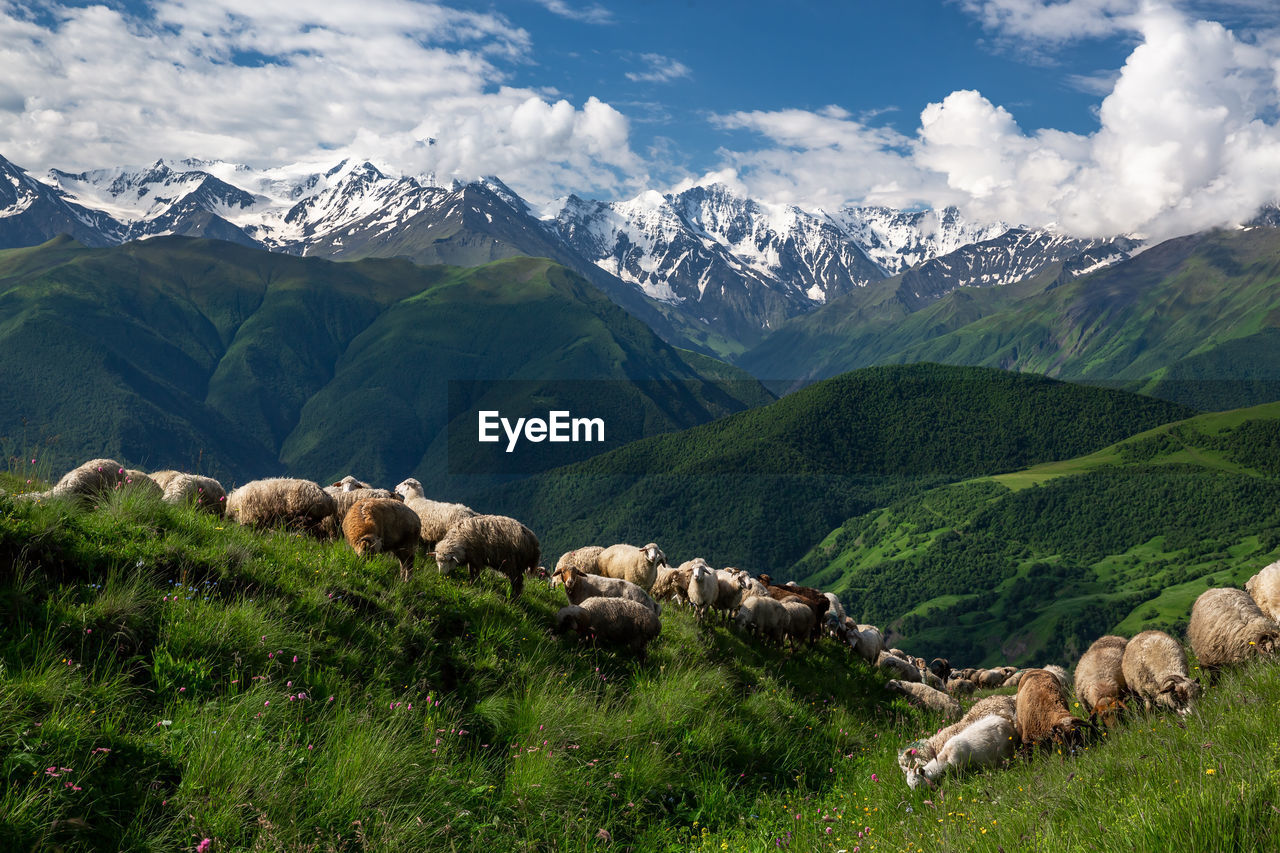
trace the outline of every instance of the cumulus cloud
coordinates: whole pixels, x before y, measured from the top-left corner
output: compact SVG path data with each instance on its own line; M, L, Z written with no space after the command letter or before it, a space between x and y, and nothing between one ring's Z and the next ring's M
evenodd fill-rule
M289 0L153 0L145 17L102 6L42 6L40 15L12 0L0 2L0 153L34 171L54 167L74 169L186 156L227 159L262 166L364 155L448 179L499 173L516 189L537 199L567 190L607 192L643 182L643 162L631 151L626 117L594 97L577 106L544 91L506 86L502 63L529 59L530 36L500 15L462 11L416 0L366 0L359 4L298 4Z
M691 70L683 62L655 53L643 53L640 57L647 67L644 71L636 72L627 72L625 76L629 79L636 82L664 83L691 76Z
M1052 225L1070 233L1093 236L1129 233L1161 238L1249 219L1262 204L1280 199L1280 52L1264 38L1248 44L1218 23L1193 20L1167 6L1147 5L1126 18L1139 40L1098 109L1099 130L1087 135L1045 129L1026 133L1009 111L975 91L958 91L924 108L916 135L910 139L863 125L836 110L738 115L720 120L727 126L753 129L774 143L763 150L724 153L724 160L751 191L788 200L788 194L812 194L825 204L862 202L960 204L972 215L1041 226ZM997 0L1003 7L1025 9L1037 4L1027 0Z

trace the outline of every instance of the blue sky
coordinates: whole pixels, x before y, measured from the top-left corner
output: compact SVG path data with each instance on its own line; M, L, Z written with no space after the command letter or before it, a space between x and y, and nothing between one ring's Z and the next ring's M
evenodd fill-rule
M1133 233L1156 237L1239 220L1264 201L1280 200L1280 13L1274 0L796 0L785 3L684 0L369 0L307 4L286 0L109 0L104 4L0 0L0 153L37 174L51 167L74 169L192 156L266 166L358 156L441 180L495 174L537 203L571 192L608 199L716 180L765 201L822 209L861 203L911 206L958 204L975 216L1091 234Z

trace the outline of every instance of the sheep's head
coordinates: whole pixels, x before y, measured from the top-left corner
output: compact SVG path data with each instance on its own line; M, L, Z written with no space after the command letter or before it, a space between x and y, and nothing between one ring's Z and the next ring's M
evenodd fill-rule
M665 554L660 550L656 544L651 542L647 544L641 549L645 554L647 560L651 566L664 565L666 564Z
M1086 721L1073 717L1067 717L1051 726L1048 741L1071 750L1083 747L1085 743L1086 733L1096 732L1096 728Z
M564 586L566 593L572 595L573 591L582 581L584 577L583 573L575 567L571 566L567 566L556 573L556 578L560 584Z
M338 482L333 484L333 488L338 488L342 491L347 492L353 491L359 489L366 489L371 488L370 484L365 483L356 479L353 475L348 475Z
M383 549L383 543L381 537L374 534L367 534L360 537L353 543L353 547L357 554L362 556L381 553Z
M436 561L438 570L442 573L448 573L458 566L462 560L462 556L459 551L442 543L437 543L437 549L432 553Z
M586 634L587 613L580 606L570 605L560 609L557 613L554 633L562 634L570 630L576 630L581 634Z
M416 478L408 478L395 487L394 491L403 498L416 497L420 498L424 496L422 484Z
M912 771L917 771L934 758L934 751L927 740L919 740L908 744L898 751L898 763L903 772L908 774L908 781L910 785L910 775Z
M1163 679L1160 690L1155 699L1155 705L1176 712L1184 716L1190 712L1193 704L1197 701L1200 696L1202 689L1200 683L1180 674L1170 674Z

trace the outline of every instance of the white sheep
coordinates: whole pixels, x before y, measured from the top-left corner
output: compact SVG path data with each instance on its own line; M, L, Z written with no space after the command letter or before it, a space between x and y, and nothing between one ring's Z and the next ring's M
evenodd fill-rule
M686 592L689 603L693 606L696 615L699 621L703 621L715 604L718 593L718 583L716 573L703 561L699 558L691 568L690 580Z
M1245 585L1245 589L1260 609L1273 620L1280 621L1280 560L1266 566L1248 580Z
M406 505L419 516L421 528L420 537L423 549L429 552L436 548L437 544L454 525L463 519L477 517L477 512L462 504L441 502L427 499L424 494L422 485L417 479L409 478L397 485L394 491L402 497Z
M748 585L749 575L741 570L727 568L715 570L718 589L713 609L722 616L723 620L726 624L735 615L743 600Z
M605 549L600 546L586 546L563 553L555 566L555 573L559 573L566 568L575 568L585 574L598 575L597 564L599 554Z
M925 781L931 784L935 783L948 771L958 772L967 768L996 766L1012 758L1017 746L1015 726L1012 721L998 714L992 714L982 718L948 740L935 757L926 764L918 774L908 773L907 778L908 785L914 789Z
M597 562L598 573L603 576L619 578L631 581L647 591L651 589L657 577L657 567L666 563L666 557L655 543L650 543L641 548L625 544L617 544L604 549L599 556Z
M215 479L205 476L175 472L175 476L167 477L162 499L166 503L174 505L193 505L204 511L222 517L226 509L226 492L221 483Z
M783 604L766 595L750 597L742 603L735 618L738 629L750 635L755 635L780 647L789 627L789 617Z
M1168 634L1157 630L1148 630L1140 633L1129 641L1124 651L1122 667L1126 683L1131 690L1142 699L1148 711L1154 706L1171 710L1183 715L1187 714L1201 693L1201 684L1190 678L1186 654L1180 643Z
M801 642L810 641L815 633L816 623L816 618L812 607L799 598L794 597L786 599L781 602L788 616L788 628L787 633L793 652Z
M317 484L311 481L287 478L271 478L249 482L232 491L227 498L227 516L245 526L267 528L283 525L291 529L299 529L323 536L323 522L335 512L335 500Z
M1187 632L1188 641L1200 665L1208 670L1214 671L1223 666L1239 663L1260 655L1273 653L1280 644L1280 624L1265 614L1244 590L1232 588L1212 588L1201 594L1193 605Z
M628 599L643 605L660 615L661 611L659 606L648 593L629 581L584 573L570 565L556 571L552 577L552 586L563 586L570 604L580 604L587 599L594 597L607 597Z

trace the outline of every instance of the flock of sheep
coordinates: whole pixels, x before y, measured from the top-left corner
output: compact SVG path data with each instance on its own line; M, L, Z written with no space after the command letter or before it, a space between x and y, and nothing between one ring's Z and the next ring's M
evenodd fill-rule
M662 601L690 607L702 624L721 622L763 642L795 648L826 635L892 676L886 689L957 722L900 750L899 763L911 788L936 783L947 771L998 765L1016 753L1044 746L1077 747L1137 699L1146 707L1187 714L1201 694L1201 684L1191 677L1184 646L1164 631L1147 630L1134 637L1105 636L1094 642L1077 663L1073 683L1076 699L1089 713L1088 721L1070 713L1066 670L1056 665L1022 670L1012 667L954 670L946 659L923 660L886 645L880 629L850 619L836 595L732 568L714 569L699 557L672 568L657 544L582 547L561 555L550 582L564 590L569 603L555 615L555 632L575 631L580 639L629 648L640 656L661 631ZM545 577L538 538L528 527L507 516L478 514L464 505L427 500L419 481L409 478L388 492L348 476L326 488L305 479L275 478L249 482L228 494L215 479L174 471L144 472L127 469L113 460L98 458L68 472L51 490L23 497L92 499L113 490L133 489L158 495L167 503L186 503L256 528L288 527L332 540L344 538L358 555L393 554L407 580L418 552L432 555L443 574L465 565L473 581L487 567L508 577L512 599L521 595L525 575ZM1259 571L1242 589L1213 588L1200 595L1193 607L1186 637L1201 668L1209 674L1280 648L1280 560ZM1017 693L980 698L962 717L957 695L1014 686Z

